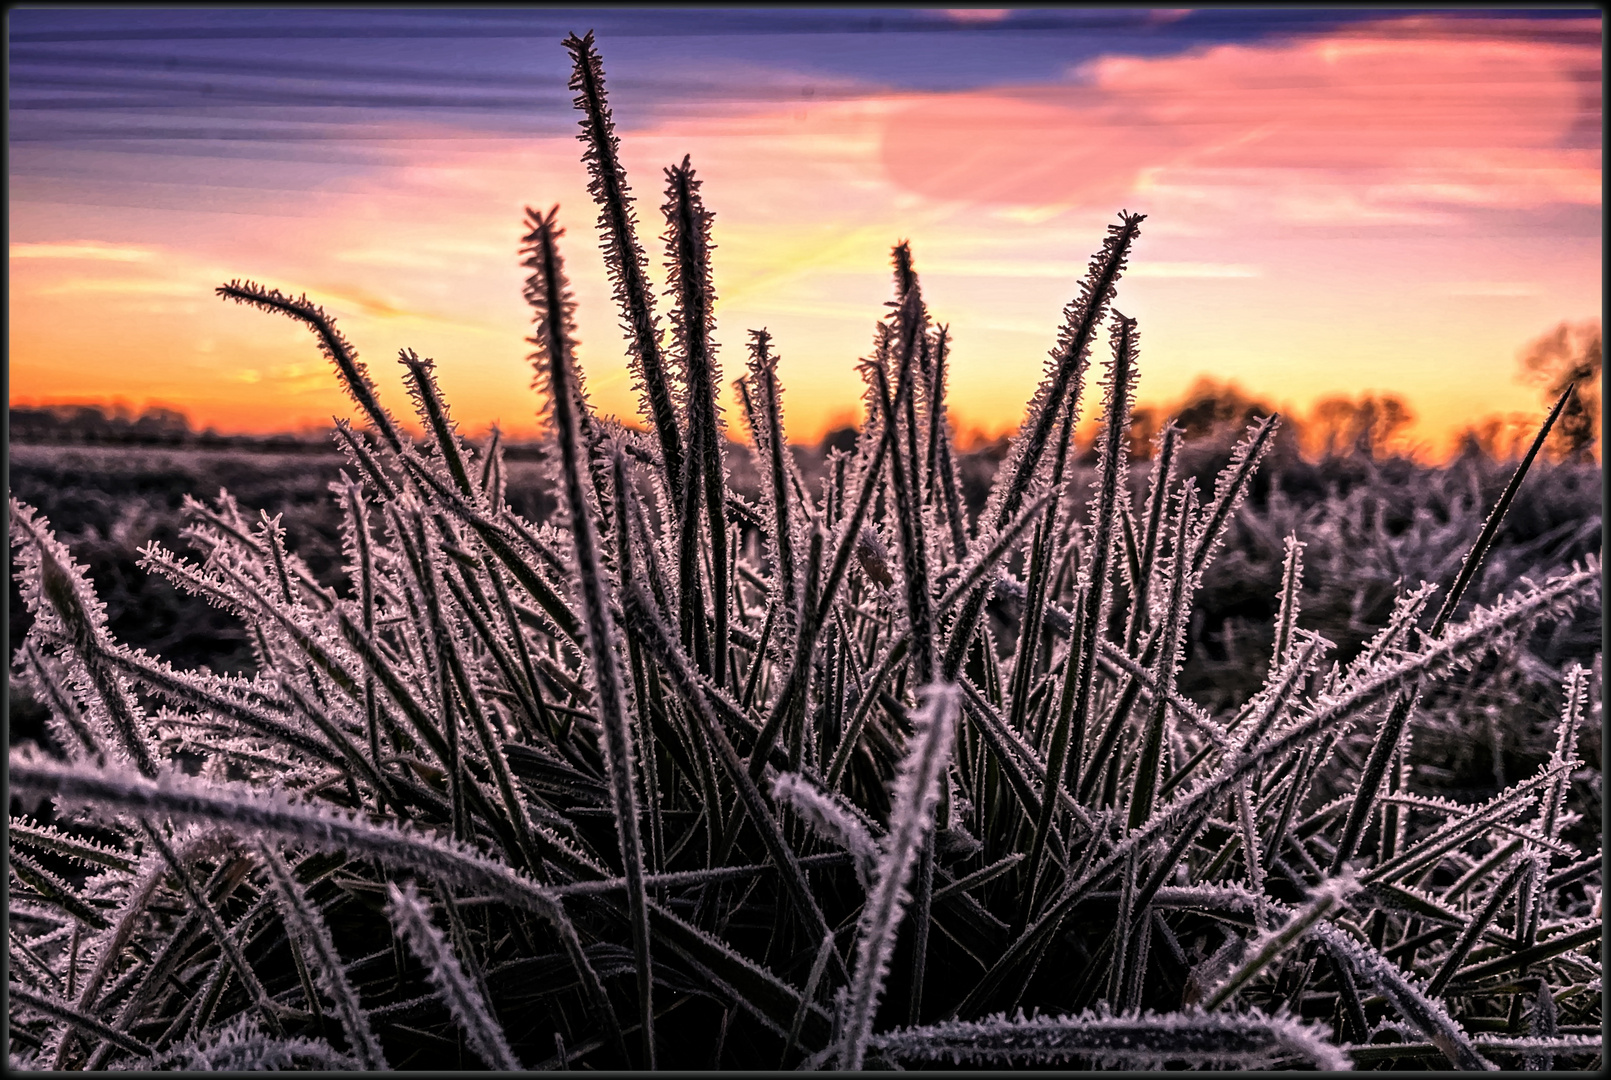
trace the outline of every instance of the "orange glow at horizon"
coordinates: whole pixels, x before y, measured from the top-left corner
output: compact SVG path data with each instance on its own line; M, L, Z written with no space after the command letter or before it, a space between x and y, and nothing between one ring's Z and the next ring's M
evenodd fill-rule
M1148 213L1114 306L1141 321L1140 401L1174 402L1204 373L1302 416L1327 395L1398 394L1416 414L1404 437L1430 458L1449 453L1456 431L1491 414L1542 413L1537 389L1518 379L1517 351L1560 321L1599 317L1601 148L1575 127L1600 79L1599 49L1444 30L1435 18L1403 18L1298 39L1204 47L1167 57L1105 56L1056 84L942 93L882 93L789 105L730 104L618 134L654 283L663 283L662 168L691 152L713 223L718 357L726 384L743 373L748 329L767 327L779 355L788 438L807 443L862 416L857 366L892 293L890 247L909 239L930 313L953 332L948 405L957 432L997 435L1016 428L1088 260L1120 206ZM394 158L325 187L266 200L256 213L89 207L13 181L10 265L10 400L13 406L120 401L182 410L194 427L246 433L320 428L355 411L305 327L215 298L213 288L236 277L308 296L335 317L399 417L410 412L394 356L405 347L432 358L460 431L530 437L538 431L517 250L522 208L560 205L587 390L597 411L638 424L639 411L574 137L513 140L419 125L387 131ZM748 437L729 387L723 398L729 437ZM663 331L669 301L656 296Z

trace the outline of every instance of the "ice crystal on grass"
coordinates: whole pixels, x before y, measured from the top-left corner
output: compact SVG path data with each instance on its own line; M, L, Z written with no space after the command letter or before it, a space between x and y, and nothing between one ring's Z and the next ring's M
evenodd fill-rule
M545 440L533 473L560 509L543 520L503 440L462 437L428 358L398 354L422 437L405 434L332 317L306 298L233 282L220 295L309 326L360 415L337 423L330 558L312 558L292 520L230 496L185 499L176 535L194 554L144 544L137 567L238 623L251 673L224 675L122 643L77 545L16 496L9 517L27 636L12 645L15 682L47 712L47 747L11 747L9 984L12 1068L158 1069L520 1066L754 1068L886 1065L1303 1068L1596 1064L1600 926L1595 750L1600 659L1577 638L1599 602L1598 518L1557 522L1525 551L1505 540L1507 512L1562 476L1538 456L1561 401L1516 469L1424 471L1402 534L1383 523L1392 477L1368 461L1365 484L1304 506L1256 480L1280 419L1260 416L1211 462L1173 421L1159 428L1150 476L1132 464L1140 326L1112 309L1144 216L1122 213L1089 262L1023 424L986 489L946 422L947 372L970 358L926 307L911 244L894 245L895 290L865 363L867 422L813 473L786 439L776 357L794 347L754 327L739 393L754 471L726 445L710 264L718 229L687 157L666 171L666 330L663 334L594 40L566 39L600 237L648 432L596 414L584 388L557 210L529 216L521 247ZM1496 759L1487 789L1441 784L1450 748L1469 758L1475 723L1529 749ZM1108 325L1097 441L1075 446L1091 349ZM1271 621L1203 633L1200 618L1229 592Z

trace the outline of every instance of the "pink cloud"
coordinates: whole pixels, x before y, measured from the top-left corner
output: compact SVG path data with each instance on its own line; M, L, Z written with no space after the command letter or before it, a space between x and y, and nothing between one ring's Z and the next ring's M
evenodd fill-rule
M950 20L967 24L990 23L1001 21L1007 18L1011 13L1011 9L971 8L954 8L952 9L941 9L941 13Z
M1335 200L1323 190L1341 186L1379 209L1437 205L1523 207L1555 203L1599 205L1601 179L1599 18L1551 24L1560 34L1527 36L1496 20L1403 19L1357 27L1329 35L1250 45L1219 45L1165 58L1107 56L1079 68L1069 84L935 95L917 99L888 116L882 140L882 163L896 185L931 198L996 204L1104 206L1139 191L1305 187L1312 208Z

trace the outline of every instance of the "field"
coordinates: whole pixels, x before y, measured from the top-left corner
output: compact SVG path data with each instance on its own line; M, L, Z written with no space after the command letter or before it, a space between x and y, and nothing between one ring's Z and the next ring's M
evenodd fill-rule
M591 37L567 39L607 260L643 401L643 427L595 414L579 367L558 212L529 213L521 248L546 443L520 452L459 436L429 360L401 353L418 435L401 425L331 318L311 301L246 281L219 286L220 297L309 328L361 417L338 428L335 454L61 445L12 447L10 1061L13 1068L876 1068L1027 1065L1136 1068L1598 1068L1601 1063L1601 470L1540 454L1575 393L1566 385L1519 461L1470 453L1442 469L1380 455L1367 440L1310 462L1280 416L1252 414L1188 434L1170 422L1137 439L1136 385L1146 362L1136 322L1111 307L1145 216L1121 213L1092 256L1016 437L984 452L958 454L944 403L953 342L927 309L910 247L893 248L894 294L864 362L865 421L834 447L791 448L770 337L750 331L735 417L720 417L708 214L689 160L665 170L666 317L657 313Z
M1443 468L1346 455L1311 462L1291 451L1269 464L1229 533L1227 549L1205 576L1187 639L1181 687L1217 711L1247 699L1264 682L1287 532L1306 537L1303 609L1312 630L1337 643L1341 660L1352 656L1390 611L1397 582L1438 581L1463 554L1515 465L1472 455ZM41 511L89 571L115 637L187 668L203 666L223 674L251 675L255 665L242 622L140 568L139 549L152 542L179 549L183 500L229 490L250 518L259 511L282 516L289 547L327 587L340 584L340 513L327 488L349 464L336 453L23 444L10 447L11 494ZM1547 758L1559 671L1572 661L1593 668L1598 703L1600 621L1598 608L1585 608L1569 621L1527 642L1505 676L1463 688L1459 727L1419 751L1415 767L1428 790L1470 801L1488 797ZM1519 495L1472 592L1477 603L1490 603L1513 582L1598 553L1602 539L1598 466L1542 465ZM547 522L557 504L541 462L527 455L508 462L508 506L534 522ZM974 515L981 510L1002 453L995 447L958 459L962 495ZM14 741L43 736L42 708L14 684L11 702ZM746 453L729 448L733 488L753 501L759 481ZM1224 446L1199 448L1187 468L1206 485L1229 456ZM1588 806L1585 842L1599 817L1599 771L1590 769L1579 781ZM820 482L824 447L796 447L795 458L808 484ZM12 581L10 641L21 642L32 620ZM1598 724L1585 730L1584 759L1598 761ZM1131 482L1141 494L1146 466L1138 464Z

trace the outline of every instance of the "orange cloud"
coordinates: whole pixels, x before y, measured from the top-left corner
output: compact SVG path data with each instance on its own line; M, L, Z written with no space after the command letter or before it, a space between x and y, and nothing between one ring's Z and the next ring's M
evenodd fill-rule
M1297 219L1358 216L1357 200L1389 209L1429 204L1518 207L1555 203L1598 205L1600 197L1600 20L1573 21L1577 35L1531 41L1496 23L1431 18L1393 20L1303 39L1209 47L1167 57L1103 57L1073 71L1070 84L934 95L917 99L886 118L880 154L893 182L930 198L1035 205L1106 205L1143 191L1302 184L1307 198L1289 208ZM1341 200L1325 189L1347 187Z

